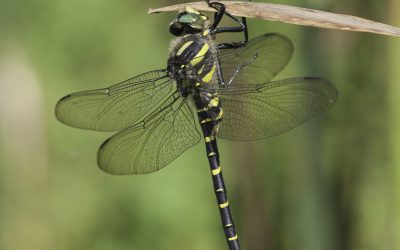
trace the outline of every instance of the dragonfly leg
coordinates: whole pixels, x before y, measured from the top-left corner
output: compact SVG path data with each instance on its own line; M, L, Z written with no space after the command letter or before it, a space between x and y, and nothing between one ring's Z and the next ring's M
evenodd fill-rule
M233 32L243 32L244 36L244 40L242 41L236 42L222 43L217 45L218 49L231 49L243 47L248 41L248 31L247 22L245 17L242 17L241 20L235 17L228 13L225 14L230 17L237 22L240 26L241 27L222 27L218 28L213 32L210 33L216 34L220 33Z
M244 41L237 42L223 43L218 45L218 49L225 49L238 48L244 46L248 41L248 30L246 18L242 16L241 20L226 11L225 5L219 2L210 2L210 0L205 0L209 7L213 8L217 11L214 16L214 21L210 28L210 34L215 35L220 33L235 32L243 32L244 36ZM221 20L224 15L230 18L234 21L239 24L239 27L217 27Z
M225 5L219 2L210 2L210 0L205 0L208 6L216 10L217 11L214 15L214 20L213 24L209 28L212 33L217 27L222 19L223 15L226 14L226 9Z

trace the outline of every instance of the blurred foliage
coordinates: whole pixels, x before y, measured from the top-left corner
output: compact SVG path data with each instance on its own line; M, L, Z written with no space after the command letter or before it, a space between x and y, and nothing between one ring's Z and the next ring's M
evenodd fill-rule
M0 250L33 250L186 249L197 250L226 248L213 193L203 143L189 150L166 168L154 174L138 176L110 176L96 168L96 149L110 134L83 131L64 126L54 118L54 106L58 99L67 93L106 86L145 71L165 67L170 38L167 27L174 14L147 15L146 9L184 1L152 1L124 0L111 2L102 0L65 1L1 0L0 8L0 162ZM340 93L338 103L325 115L284 135L258 142L221 142L221 155L233 210L244 249L305 250L391 250L400 249L400 135L400 83L400 39L375 35L324 30L249 19L251 37L268 32L280 32L291 38L296 48L293 60L278 78L300 75L322 76L334 82ZM273 1L274 2L354 15L399 26L400 0L346 0Z

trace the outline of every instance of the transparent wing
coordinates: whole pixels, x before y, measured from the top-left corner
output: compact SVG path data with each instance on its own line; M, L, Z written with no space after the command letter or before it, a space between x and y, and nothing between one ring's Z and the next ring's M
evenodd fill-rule
M232 85L240 84L253 85L261 83L268 82L286 66L290 59L293 53L293 46L290 40L286 37L279 34L272 33L262 35L250 40L245 46L237 49L228 49L219 51L219 58L221 65L223 76L226 83L236 74L234 73L238 70L238 66L243 66L233 80Z
M217 90L224 113L220 126L218 137L226 139L237 140L254 140L261 139L281 134L328 110L335 102L337 98L337 90L329 81L321 78L294 78L260 84L254 86L242 85L237 85Z
M265 82L268 82L286 66L290 59L293 53L293 46L290 40L286 37L282 35L273 33L268 33L250 40L246 45L240 48L219 50L218 53L214 53L210 56L198 56L182 63L188 66L186 74L196 77L196 72L193 72L189 62L197 59L204 68L207 73L213 65L214 61L219 61L223 79L227 83L232 79L231 85L242 84L253 85ZM217 83L215 86L219 87Z
M125 175L128 174L141 174L150 173L161 169L181 154L186 150L199 142L201 138L196 128L195 121L191 110L185 100L181 98L179 94L176 93L171 96L145 120L135 126L122 131L116 134L103 143L98 152L98 164L101 169L109 173Z
M79 92L65 96L57 103L55 111L57 119L70 126L85 129L101 131L117 131L128 127L137 122L158 105L162 100L166 98L173 88L172 80L167 76L165 70L157 70L142 74L107 88L95 90Z

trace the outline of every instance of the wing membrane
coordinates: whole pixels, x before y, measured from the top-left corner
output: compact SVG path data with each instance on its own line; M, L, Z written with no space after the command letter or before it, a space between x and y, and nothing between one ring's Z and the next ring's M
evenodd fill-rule
M201 137L196 128L195 122L190 108L184 99L181 98L177 92L171 96L151 115L143 122L116 134L106 141L100 148L98 154L98 164L101 169L112 174L142 174L154 172L162 168L172 161L186 150L199 142Z
M233 77L239 65L246 65L239 72L233 80L232 85L239 84L255 85L261 83L268 82L286 66L290 59L293 53L293 46L290 40L284 36L279 34L272 33L262 35L250 40L245 46L237 49L228 49L219 51L219 57L224 79L227 82Z
M337 98L337 90L329 81L321 78L292 78L253 86L243 85L237 85L227 88L218 90L224 113L218 134L220 138L235 140L254 140L261 139L281 134L313 118L329 109L335 102Z
M173 87L172 80L166 75L165 70L157 70L148 72L137 76L107 88L80 92L65 96L57 103L55 111L57 119L66 124L75 127L85 129L101 131L117 131L126 128L139 121L143 116L149 112L171 93Z

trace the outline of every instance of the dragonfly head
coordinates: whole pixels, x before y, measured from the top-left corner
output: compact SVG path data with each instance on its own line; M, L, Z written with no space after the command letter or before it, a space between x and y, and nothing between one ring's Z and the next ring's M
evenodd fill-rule
M180 36L188 34L194 34L202 32L205 28L208 20L207 16L192 8L193 7L186 6L184 10L179 12L177 18L171 22L169 27L170 33L171 33L176 36Z

